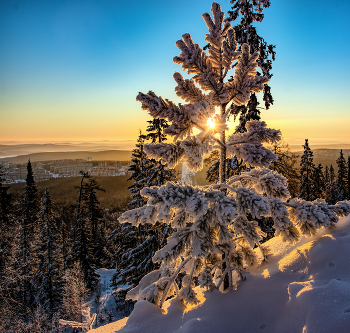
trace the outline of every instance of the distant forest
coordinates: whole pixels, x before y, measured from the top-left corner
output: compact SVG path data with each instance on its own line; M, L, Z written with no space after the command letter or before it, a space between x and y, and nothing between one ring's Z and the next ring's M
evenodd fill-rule
M98 196L102 209L112 209L115 211L123 211L127 209L127 204L130 200L130 193L127 187L131 184L127 182L128 175L123 176L113 177L99 177L97 178L100 185L106 192L100 192ZM74 188L80 186L81 177L70 177L68 178L53 178L49 180L40 182L37 183L38 189L43 192L47 186L50 190L50 194L56 207L71 206L76 206L79 190ZM9 193L20 196L23 192L25 187L25 183L10 184Z

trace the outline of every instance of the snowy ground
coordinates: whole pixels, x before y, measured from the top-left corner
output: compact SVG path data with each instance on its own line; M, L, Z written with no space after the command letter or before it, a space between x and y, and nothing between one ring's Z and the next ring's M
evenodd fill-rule
M99 269L95 272L100 275L100 280L99 285L101 292L100 303L99 310L96 309L96 305L94 301L95 293L91 296L90 296L85 305L90 308L90 317L93 313L97 313L97 318L93 326L95 328L99 326L103 325L107 323L107 314L109 310L113 310L112 311L114 318L118 318L116 311L116 305L112 293L113 289L110 286L112 276L115 274L116 269ZM105 322L99 322L99 316L101 312L106 318Z
M282 243L279 238L275 238L266 243L270 248L273 254L268 262L259 267L254 273L247 274L247 280L240 283L237 290L222 294L216 290L205 292L206 301L193 309L185 311L179 304L176 299L169 302L166 311L162 311L154 305L145 301L137 302L134 310L129 317L90 331L92 333L159 333L224 333L228 332L243 333L267 332L276 333L350 333L350 216L340 220L335 230L331 232L324 230L311 238L304 238L294 246Z

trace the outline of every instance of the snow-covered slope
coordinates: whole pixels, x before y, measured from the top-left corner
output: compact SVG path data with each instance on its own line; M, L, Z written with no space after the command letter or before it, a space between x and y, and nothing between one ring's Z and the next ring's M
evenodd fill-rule
M90 321L94 313L97 315L93 325L94 328L102 325L107 322L107 315L110 310L112 311L113 318L120 318L115 308L115 303L114 299L112 295L112 288L110 287L111 279L117 270L113 269L103 269L103 268L96 271L100 278L99 286L100 294L100 303L98 308L96 308L95 296L97 292L96 290L87 300L87 302L83 305L87 309L88 315L87 321ZM100 319L101 314L105 319L103 323Z
M336 229L331 232L324 230L311 238L304 238L293 246L281 242L280 238L275 238L266 243L273 253L268 263L264 263L253 273L247 274L247 280L240 283L238 289L223 295L217 290L204 293L206 299L202 304L191 310L184 310L176 299L168 303L168 308L162 312L158 307L145 301L137 302L134 310L126 322L126 319L103 326L89 332L110 333L114 332L129 333L214 333L218 332L223 333L229 332L242 333L258 332L287 333L346 333L350 332L350 216L339 220Z

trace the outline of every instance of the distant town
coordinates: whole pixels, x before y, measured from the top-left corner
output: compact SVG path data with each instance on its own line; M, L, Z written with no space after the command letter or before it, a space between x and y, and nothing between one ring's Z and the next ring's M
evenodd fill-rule
M54 178L74 177L78 177L80 172L88 172L91 176L98 177L104 177L109 176L113 177L131 174L128 169L131 162L127 161L92 161L92 157L88 157L87 160L79 159L66 159L43 162L36 162L32 163L34 177L36 182L45 181ZM11 163L6 160L1 160L0 164L3 168L5 181L3 182L6 184L24 182L27 174L26 164L21 164Z

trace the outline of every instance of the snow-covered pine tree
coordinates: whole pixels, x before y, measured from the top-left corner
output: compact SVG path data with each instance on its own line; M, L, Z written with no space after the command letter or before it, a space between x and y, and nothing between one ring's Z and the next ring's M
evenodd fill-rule
M168 169L166 164L163 164L160 160L150 159L146 174L147 184L148 187L154 185L159 186L163 185L168 181L175 180L176 176L172 171ZM167 140L164 130L169 126L166 120L161 118L157 118L146 122L150 123L149 124L146 130L148 133L145 138L153 143L159 143L163 142Z
M145 275L160 266L152 262L152 258L157 250L158 250L166 238L165 234L167 227L166 223L158 223L152 224L140 225L137 231L133 233L136 240L135 245L126 250L126 249L120 248L120 252L118 256L119 257L116 264L117 270L113 278L113 283L115 286L122 285L127 285L135 287Z
M121 255L121 260L117 266L118 268L115 275L119 283L131 286L136 286L143 276L157 267L152 261L153 254L158 250L161 243L165 241L169 235L169 228L159 222L152 225L146 225L138 229L138 239L137 246L126 251ZM146 157L142 160L144 161L143 172L140 173L139 178L143 179L143 186L148 187L155 185L160 186L171 180L175 180L176 176L172 171L167 168L167 164L163 164L161 160L150 159ZM167 120L160 118L155 118L152 120L148 121L149 124L146 130L148 133L144 138L152 143L161 143L167 140L164 130L169 127Z
M106 192L98 183L94 178L90 177L87 183L83 184L82 198L84 214L85 214L90 225L93 241L97 235L99 227L103 214L103 212L100 206L100 203L97 197L97 191Z
M130 289L136 286L143 277L158 266L151 261L154 254L166 240L170 233L169 227L159 222L152 225L146 224L137 228L137 233L134 226L121 226L121 233L114 232L114 236L115 242L117 234L120 246L114 255L116 259L116 264L117 270L112 279L112 285L117 289L114 294L116 302L118 307L122 307L125 315L129 314L133 308L132 302L125 302L125 290L118 289L119 285L129 285ZM166 164L147 157L144 151L144 146L145 140L149 140L153 143L161 143L167 140L164 131L168 126L166 119L159 118L148 121L149 124L146 130L149 134L143 135L140 131L137 147L133 153L133 164L129 170L133 171L133 175L128 179L135 178L135 183L129 187L134 194L134 200L130 204L140 207L147 201L139 194L142 188L154 185L158 186L163 185L168 181L176 178L175 174L167 168Z
M160 143L166 140L166 136L164 133L164 129L168 127L167 122L163 119L157 119L153 121L148 121L149 125L146 130L149 132L146 136L141 131L137 141L136 147L133 151L132 156L132 164L129 169L132 173L128 180L135 180L134 184L128 187L132 195L133 200L129 204L130 206L137 207L141 207L146 203L145 199L140 195L140 191L145 187L153 185L163 185L166 181L175 179L176 177L172 171L167 168L167 165L153 159L148 158L146 153L144 150L144 145L147 139L154 143L156 142Z
M313 191L314 182L313 179L314 171L315 167L313 161L313 153L308 144L308 139L305 139L305 144L303 145L304 151L303 155L301 156L300 169L301 182L300 183L299 198L306 200L314 200Z
M77 227L76 232L76 237L72 245L70 255L70 262L73 263L78 262L84 275L84 279L86 286L89 290L93 290L97 284L99 280L99 275L95 271L95 266L94 264L95 260L93 256L93 251L91 245L91 231L85 219L81 219Z
M39 213L41 209L41 203L37 187L35 182L32 167L29 159L27 166L27 173L22 206L22 213L20 233L20 256L22 260L22 270L21 268L22 284L21 288L22 290L21 300L23 307L23 316L30 308L34 302L33 278L35 270L35 263L32 256L35 243L38 237Z
M42 307L49 319L52 319L55 313L59 311L62 303L63 285L63 260L61 246L62 248L62 240L60 236L60 231L57 224L57 220L53 211L53 204L47 187L46 186L43 202L43 207L40 213L40 219L39 223L40 229L40 234L36 245L35 254L35 260L37 264L34 281L34 284L36 296L36 302Z
M138 228L128 223L122 224L117 223L117 227L111 234L109 238L114 245L114 253L112 259L114 266L112 266L123 272L128 270L127 266L122 268L121 265L123 261L122 258L123 254L128 252L137 247L141 243L140 239L140 235L139 230L145 226L141 226ZM135 302L125 299L126 293L132 288L136 286L132 285L126 289L119 287L121 283L119 277L119 272L114 274L111 280L111 286L116 290L112 293L116 303L116 307L122 316L128 316L133 309ZM130 277L132 280L132 276L130 273Z
M160 249L165 243L171 232L168 224L158 222L157 223L140 225L137 228L127 223L119 226L113 233L111 237L117 246L113 256L116 269L116 273L113 275L111 285L116 289L113 294L119 313L124 316L128 316L133 309L135 302L125 299L127 292L131 289L137 286L141 279L147 274L153 270L159 268L159 264L153 263L152 259L156 251ZM127 290L119 287L127 285Z
M142 279L137 287L128 294L141 300L147 300L161 306L168 297L175 293L183 304L196 303L197 299L193 288L197 280L202 287L220 288L227 275L230 289L234 287L233 274L243 279L242 269L256 264L258 260L253 248L258 245L265 257L266 251L259 243L263 235L255 220L264 216L271 216L277 233L285 240L292 241L299 239L300 232L304 234L312 234L321 226L327 227L336 222L338 217L350 213L350 205L344 201L335 206L327 206L325 201L309 202L298 199L288 201L287 179L267 168L277 157L262 144L273 144L280 140L280 131L268 128L265 123L255 120L247 122L247 132L225 136L232 103L239 106L247 103L252 92L262 91L270 77L256 75L258 52L251 53L248 45L244 43L238 51L234 32L229 23L223 21L224 15L219 4L213 2L212 7L212 17L206 13L203 17L209 30L205 40L211 44L207 55L198 44L193 43L190 34L184 34L176 44L181 50L181 55L173 60L194 77L185 80L180 73L175 73L174 78L177 83L176 94L188 103L176 105L151 91L147 94L139 93L137 99L153 118L166 118L171 124L164 132L174 138L173 143L153 143L145 146L146 152L152 157L160 159L172 167L183 160L191 171L202 169L204 155L213 150L215 146L220 146L220 183L205 187L197 187L169 182L165 186L142 189L141 194L148 198L147 205L124 213L118 220L136 225L164 221L177 229L168 240L166 245L154 255L153 260L161 264L161 268L150 273ZM226 180L226 156L236 156L255 168ZM216 128L207 127L208 119L213 119ZM181 287L176 283L179 273L183 275ZM231 69L235 69L233 79L226 79ZM193 134L194 129L199 130L198 134ZM216 108L221 113L215 114Z
M94 178L90 177L87 179L87 183L84 183L82 189L82 213L86 220L88 225L88 227L91 231L91 237L90 244L92 256L94 260L94 264L97 269L103 267L103 263L107 262L109 258L108 250L107 252L106 247L106 239L104 230L102 222L103 215L103 211L100 206L100 202L97 197L97 191L105 192Z
M347 164L342 151L341 149L339 158L336 161L338 167L337 174L336 183L337 187L338 195L337 201L347 200L347 191L348 187L347 180L348 175Z
M127 169L132 172L131 176L127 179L128 181L133 179L136 182L127 188L130 190L131 194L133 200L129 203L130 206L135 207L142 207L146 203L145 199L141 196L140 192L146 185L145 175L147 156L144 150L144 144L146 136L140 131L136 146L132 153L132 160L133 164Z
M262 2L253 0L231 0L232 10L228 11L229 17L224 21L233 22L240 17L240 22L233 26L237 44L239 45L248 44L252 53L259 51L257 61L260 70L258 74L271 78L272 61L275 61L275 45L270 44L268 45L262 37L258 35L256 29L253 25L254 22L262 22L265 14L262 14L263 8L268 8L270 5L270 1L266 0ZM239 123L235 130L236 133L247 132L246 125L249 120L260 120L260 106L254 91L251 95L248 102L241 105L233 103L230 105L231 113L234 117L234 120L239 119ZM208 165L211 161L212 163L207 172L207 180L210 182L217 182L219 179L219 168L220 160L218 157L219 154L217 150L213 150L210 155L204 162ZM240 173L246 169L244 161L234 156L226 159L226 164L227 178ZM267 83L264 84L263 99L265 103L265 108L268 109L273 102L273 98L271 94L271 88ZM204 49L210 47L210 43Z

